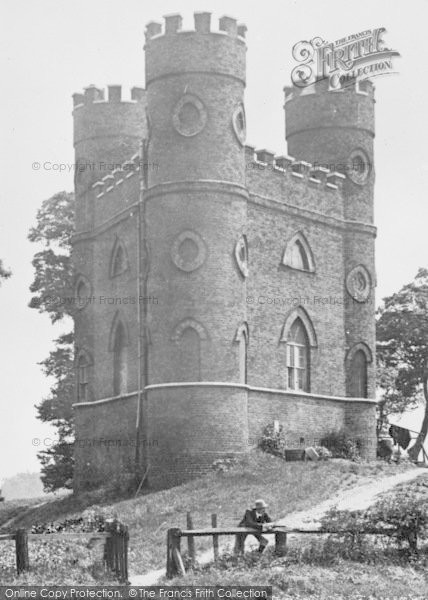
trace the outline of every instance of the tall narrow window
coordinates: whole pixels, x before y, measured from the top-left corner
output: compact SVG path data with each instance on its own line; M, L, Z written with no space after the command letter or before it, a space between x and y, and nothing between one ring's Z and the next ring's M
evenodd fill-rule
M295 390L309 392L309 346L308 337L304 325L299 317L294 322L290 329L287 341L287 371L288 389Z
M349 380L350 384L349 395L352 397L366 398L368 394L367 385L367 361L366 356L363 350L358 350L353 356L350 365L350 378Z
M87 357L83 354L78 358L77 371L77 386L78 402L87 402L89 398L88 389L88 375L89 363Z
M116 328L113 347L113 391L115 396L123 394L127 392L127 355L126 336L124 327L122 323L119 323Z
M179 363L180 367L179 372L181 381L201 381L201 360L200 337L198 332L194 328L189 326L183 330L178 341Z
M248 352L249 332L247 323L244 323L239 326L235 337L235 341L238 345L239 374L239 382L243 384L248 384L248 368L247 364L248 358Z
M122 242L118 237L116 239L111 256L110 263L110 277L114 277L123 273L128 269L128 260L126 250Z

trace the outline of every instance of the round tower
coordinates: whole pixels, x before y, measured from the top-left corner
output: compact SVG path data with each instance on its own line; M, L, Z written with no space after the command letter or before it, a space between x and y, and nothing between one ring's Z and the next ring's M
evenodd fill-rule
M131 101L122 101L121 94L121 86L117 85L108 86L108 97L106 101L104 90L92 85L84 89L84 94L80 93L73 94L73 104L74 140L76 171L75 182L76 197L82 194L94 183L109 173L109 164L121 164L138 151L140 142L146 134L145 113L145 90L137 87L131 88Z
M210 468L215 459L247 452L247 394L243 364L243 348L239 332L245 330L246 315L245 296L247 269L246 224L248 195L245 186L245 114L243 100L245 84L245 28L229 17L221 17L219 31L211 32L210 13L196 13L194 31L183 31L180 15L166 16L164 30L159 23L150 23L145 34L147 113L149 131L148 162L158 167L149 170L145 213L150 262L148 278L148 295L159 299L159 305L149 306L148 324L150 332L149 365L146 415L150 440L156 440L156 445L149 445L149 460L152 485L174 483Z
M321 165L345 175L346 179L343 185L345 219L369 224L373 222L374 163L373 159L374 125L374 87L370 81L347 83L343 89L329 91L327 78L305 88L285 88L286 136L289 154L299 160L305 160L317 166Z
M345 278L344 283L344 323L346 344L345 353L345 365L348 396L375 398L375 280L374 246L376 231L373 225L374 162L373 157L374 131L374 87L370 81L347 83L343 89L333 91L328 89L328 79L304 88L286 88L285 110L286 116L286 136L289 154L294 157L345 174L343 185L343 254ZM363 405L354 402L348 410L347 420L354 433L366 443L364 453L371 458L375 452L375 416L368 417ZM365 367L367 376L365 383L363 373Z

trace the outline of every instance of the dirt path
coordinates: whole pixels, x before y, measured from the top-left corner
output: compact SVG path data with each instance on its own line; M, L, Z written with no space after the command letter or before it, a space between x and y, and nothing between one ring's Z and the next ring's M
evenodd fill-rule
M393 476L385 477L380 480L370 483L362 484L345 491L339 491L331 498L308 510L291 513L279 521L280 524L298 528L311 528L318 525L321 518L328 510L334 506L340 510L364 510L377 501L378 495L392 489L397 485L421 476L428 477L428 470L421 468L415 468ZM165 574L165 569L163 568L140 575L130 575L130 584L136 586L155 585ZM207 551L198 556L199 564L205 564L213 560L212 551ZM231 543L220 546L220 551L231 550Z

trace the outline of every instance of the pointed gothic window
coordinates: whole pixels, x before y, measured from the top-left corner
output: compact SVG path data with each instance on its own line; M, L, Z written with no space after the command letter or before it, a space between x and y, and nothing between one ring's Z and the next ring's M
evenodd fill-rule
M291 327L288 335L287 344L287 377L288 389L309 392L309 342L306 330L300 318L297 318Z
M110 276L114 277L124 272L128 269L128 261L126 251L122 242L117 238L112 252L110 266Z
M127 393L127 342L125 329L122 323L120 321L116 327L113 345L113 392L115 396Z
M303 233L298 232L289 242L284 253L283 264L294 269L310 272L315 272L315 265L311 249Z
M86 352L82 351L78 357L77 362L77 398L78 402L89 402L89 370L91 362Z
M201 381L201 359L200 338L198 332L192 327L187 327L182 333L179 340L179 356L181 381Z
M367 361L366 354L361 349L353 354L350 364L349 383L350 383L349 394L351 397L366 398L368 397L367 382Z
M239 382L243 384L248 384L248 346L249 336L248 327L247 323L243 323L238 329L236 335L235 340L238 344L239 370Z

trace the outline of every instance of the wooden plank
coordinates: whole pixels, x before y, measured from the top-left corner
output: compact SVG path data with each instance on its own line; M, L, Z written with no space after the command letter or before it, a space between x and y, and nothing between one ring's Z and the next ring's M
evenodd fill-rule
M357 533L372 535L381 534L388 535L395 532L395 528L385 529L362 530L358 531L352 529L348 530L307 529L289 528L285 527L283 528L274 528L268 531L263 532L263 535L273 534L278 533L315 534L334 534ZM228 529L218 528L210 528L212 529L190 530L182 530L179 535L183 537L193 536L197 537L219 535L233 535L245 533L250 534L261 532L258 530L247 528L232 528Z
M61 540L70 541L74 540L81 541L89 541L93 539L106 539L111 537L111 534L106 532L76 532L72 533L56 533L42 534L32 533L28 534L28 538L32 541L36 541Z
M0 541L7 540L14 540L15 538L15 534L0 534Z
M219 538L217 534L213 534L213 545L214 561L218 560L219 554ZM217 514L212 514L211 516L211 520L212 528L215 529L217 528Z
M194 537L192 536L188 536L188 552L192 565L195 561L195 544ZM190 512L187 512L187 526L188 530L192 530L193 528L193 522L192 517Z

